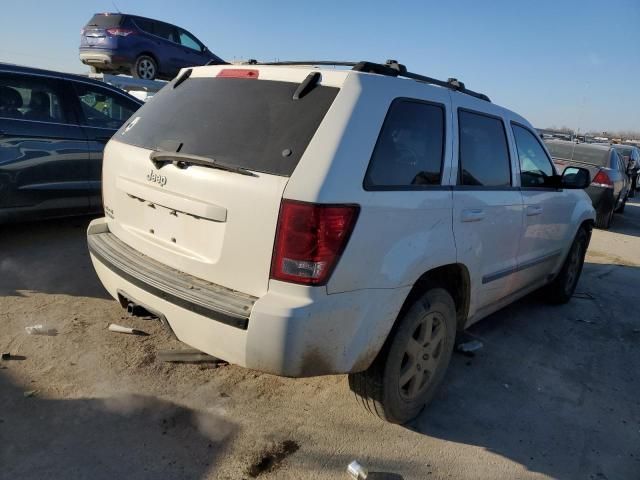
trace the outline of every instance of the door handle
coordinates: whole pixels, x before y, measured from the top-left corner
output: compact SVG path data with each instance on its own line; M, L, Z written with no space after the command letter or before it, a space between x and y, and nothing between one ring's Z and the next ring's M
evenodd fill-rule
M539 215L543 213L543 208L540 206L527 206L526 212L527 216L534 216Z
M462 222L474 222L483 220L486 216L485 210L479 209L469 209L467 210L463 210L461 217Z

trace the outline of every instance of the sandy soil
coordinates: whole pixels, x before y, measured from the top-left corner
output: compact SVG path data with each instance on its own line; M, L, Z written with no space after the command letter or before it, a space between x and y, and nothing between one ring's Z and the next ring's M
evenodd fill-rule
M475 325L469 333L484 341L484 348L473 358L455 355L444 385L431 407L407 427L385 424L361 410L352 397L344 376L296 380L275 377L229 365L216 367L209 364L166 364L156 359L157 349L182 347L156 321L131 318L104 291L93 272L86 249L84 232L88 218L1 227L0 234L0 351L12 353L16 360L0 361L0 479L112 479L116 478L165 479L344 478L347 464L355 458L375 473L368 478L443 479L638 479L640 474L640 225L640 203L631 202L623 216L617 216L610 232L595 231L577 296L566 306L551 307L538 295L530 296ZM145 337L110 333L106 326L112 322L139 328L151 334ZM55 336L28 336L23 327L39 323L58 329Z

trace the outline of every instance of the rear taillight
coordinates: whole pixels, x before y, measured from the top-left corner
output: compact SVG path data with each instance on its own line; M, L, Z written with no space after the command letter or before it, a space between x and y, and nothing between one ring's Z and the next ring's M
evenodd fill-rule
M613 188L613 183L608 175L604 170L600 170L593 179L591 183L592 186L595 186L609 188Z
M135 30L122 28L108 28L110 29L106 29L107 34L111 36L118 36L125 37L131 34L135 34Z
M325 205L283 200L280 211L272 260L271 279L308 285L324 285L328 280L349 239L359 213L359 207L355 205Z
M246 78L257 79L259 76L259 70L253 69L222 69L217 75L217 77L222 78Z

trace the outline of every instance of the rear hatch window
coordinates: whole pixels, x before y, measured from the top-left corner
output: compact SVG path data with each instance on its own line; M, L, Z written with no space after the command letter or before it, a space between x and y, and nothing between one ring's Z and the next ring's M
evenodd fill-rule
M129 123L125 124L114 137L118 141L152 150L162 150L208 157L218 162L250 170L283 176L291 175L338 92L338 87L317 86L297 101L292 98L299 84L290 82L236 78L189 78L174 89L172 83L165 87L138 111Z
M95 14L87 23L84 27L90 27L109 28L121 26L124 16L116 14Z

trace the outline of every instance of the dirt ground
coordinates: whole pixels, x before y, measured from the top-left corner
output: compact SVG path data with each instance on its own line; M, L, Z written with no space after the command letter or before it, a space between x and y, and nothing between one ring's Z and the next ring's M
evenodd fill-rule
M86 250L85 233L88 218L1 227L0 233L0 350L15 355L16 360L0 361L0 479L242 479L247 478L320 479L347 478L346 465L355 458L372 472L368 479L640 479L640 202L629 202L625 214L616 216L610 232L595 231L576 297L564 307L548 306L539 295L530 296L480 322L468 332L481 339L485 347L473 358L455 355L443 387L430 407L408 427L385 424L362 410L355 402L343 376L296 380L280 378L228 365L166 364L156 359L157 349L181 347L156 321L130 318L104 291L94 273ZM105 328L112 322L137 327L151 334L145 337L112 333ZM40 323L57 329L57 336L28 336L23 327Z

